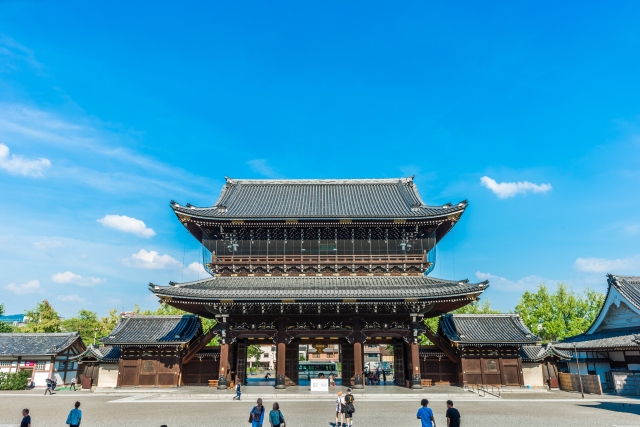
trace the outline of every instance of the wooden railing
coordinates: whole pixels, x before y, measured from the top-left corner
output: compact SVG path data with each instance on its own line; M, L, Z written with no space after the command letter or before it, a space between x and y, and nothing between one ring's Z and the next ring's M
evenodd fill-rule
M282 255L278 256L272 255L267 256L261 255L234 255L230 256L226 255L221 256L214 253L212 255L212 264L217 265L319 265L332 265L337 264L341 265L352 264L356 265L383 264L412 264L427 263L427 253L416 255L351 255Z

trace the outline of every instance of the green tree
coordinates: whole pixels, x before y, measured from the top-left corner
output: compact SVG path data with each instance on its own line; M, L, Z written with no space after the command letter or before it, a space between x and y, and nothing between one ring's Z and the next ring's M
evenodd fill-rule
M0 333L8 333L13 332L14 329L13 326L8 324L4 322L0 322ZM4 315L4 304L0 304L0 316Z
M539 285L536 292L527 291L523 293L515 310L521 317L527 327L545 341L553 341L580 334L586 331L591 325L600 311L605 298L603 294L587 288L582 295L575 293L573 289L562 283L558 284L555 293L551 293L544 283Z
M247 359L249 360L253 359L256 363L258 361L263 352L260 346L258 345L251 345L247 347Z
M25 315L27 318L27 322L24 327L20 328L21 332L61 332L61 322L58 314L46 299L37 304L32 310L25 311Z
M68 332L79 332L85 346L96 343L109 331L105 331L102 324L98 318L97 313L82 308L78 313L78 315L64 320L61 324L61 330Z
M108 316L100 318L100 327L103 332L103 336L107 335L114 330L120 318L118 315L118 309L114 308L108 312Z

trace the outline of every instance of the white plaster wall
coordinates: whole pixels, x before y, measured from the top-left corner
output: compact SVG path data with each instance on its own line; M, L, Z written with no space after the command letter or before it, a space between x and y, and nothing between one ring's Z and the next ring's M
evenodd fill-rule
M118 364L101 364L99 369L98 382L97 387L117 387L118 371Z
M47 372L41 371L37 371L34 375L33 379L35 387L46 387L46 380L48 377L49 373Z
M525 386L529 385L532 387L543 387L545 386L543 378L542 368L540 363L526 363L522 362L522 368L523 378Z

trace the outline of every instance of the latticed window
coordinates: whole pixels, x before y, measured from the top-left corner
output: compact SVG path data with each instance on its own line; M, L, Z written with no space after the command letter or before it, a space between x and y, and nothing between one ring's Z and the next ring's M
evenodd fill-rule
M45 370L45 361L38 361L37 363L36 361L35 369L38 370Z
M9 366L11 366L11 362L9 361L0 361L0 366L4 367Z

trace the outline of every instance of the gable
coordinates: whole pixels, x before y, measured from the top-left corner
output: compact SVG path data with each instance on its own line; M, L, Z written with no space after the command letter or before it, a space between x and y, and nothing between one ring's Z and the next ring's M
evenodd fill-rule
M640 328L640 310L628 302L626 298L615 288L611 286L607 298L599 315L595 322L587 332L587 334L591 334L603 332L627 330L636 330Z

